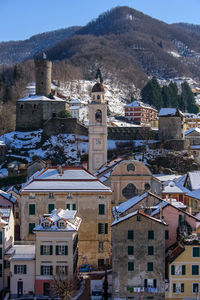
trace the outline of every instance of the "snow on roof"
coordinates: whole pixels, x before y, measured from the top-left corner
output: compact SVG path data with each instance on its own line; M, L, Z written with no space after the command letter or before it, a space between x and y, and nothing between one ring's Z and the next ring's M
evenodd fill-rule
M200 200L200 189L197 189L193 191L187 191L189 192L185 195L199 200Z
M78 106L72 106L71 105L70 110L78 110L82 107Z
M181 112L176 108L161 108L161 109L158 115L159 117L164 116L175 116L180 114L183 115L182 112Z
M53 98L49 98L45 96L41 95L31 95L27 96L24 96L26 97L16 100L20 102L25 101L52 101L52 102L56 101L60 101L64 102L66 101L56 96L53 96Z
M184 135L186 135L190 134L190 133L195 131L196 132L200 133L200 128L196 127L194 128L192 128L186 131L185 131Z
M70 192L77 191L84 191L103 192L107 192L112 193L111 189L98 180L99 179L85 169L84 168L71 166L72 167L63 167L60 174L58 168L47 168L39 173L33 180L28 182L23 188L20 192L41 191L66 191Z
M137 215L141 215L146 217L152 220L153 221L159 222L161 224L166 225L166 223L161 220L160 220L149 215L139 210L132 212L127 215L115 220L111 225L112 226L113 226L119 223L132 217Z
M154 177L158 179L162 182L169 181L169 180L172 181L175 179L181 178L183 176L181 175L177 175L171 174L173 175L158 174L153 174Z
M5 142L2 140L0 140L0 146L5 146Z
M35 258L35 245L29 245L26 244L22 245L15 245L9 249L6 253L6 255L11 255L10 261L11 260L34 260Z
M17 203L15 202L17 201L15 197L8 193L2 190L0 190L0 196L1 196L7 200L8 200L13 203Z
M69 103L72 104L81 104L81 101L78 99L72 99L72 101L71 99Z
M148 104L141 102L143 101L136 100L126 105L125 107L140 107L152 109L152 110L157 111L157 110Z
M97 176L100 179L101 178L105 181L106 180L110 177L111 172L114 168L117 165L125 159L121 157L118 157L118 158L111 161L104 166L100 169L93 175ZM106 177L106 179L104 180L104 177Z
M192 172L188 172L188 177L189 175L192 190L195 190L200 189L200 171L196 171Z
M120 213L122 213L126 211L130 208L135 205L142 200L148 196L148 193L143 193L142 195L138 196L136 196L124 202L117 207L117 211Z
M50 215L44 217L44 218L41 223L34 228L34 231L78 231L79 227L81 223L81 218L77 216L76 215L77 211L75 210L71 210L65 209L67 210L59 209L54 209ZM59 227L58 228L58 223L56 223L60 220L64 220L66 223L66 227L63 228ZM48 227L44 227L43 224L46 220L50 221L50 226Z
M170 204L165 201L161 201L163 202L158 203L156 206L156 208L151 214L151 216L153 216L157 215L160 211L160 203L161 203L161 207L163 208L167 206L168 204Z
M193 145L189 147L191 148L189 149L194 150L199 150L200 149L200 145Z
M165 186L162 192L164 194L176 193L180 194L184 194L188 192L188 189L187 189L181 185L177 183L176 183L173 181L172 181L168 183L169 184Z

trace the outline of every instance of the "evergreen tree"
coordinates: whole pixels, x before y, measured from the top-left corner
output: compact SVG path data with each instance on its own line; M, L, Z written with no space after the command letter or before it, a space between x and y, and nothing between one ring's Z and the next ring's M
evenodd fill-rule
M15 65L13 71L13 80L15 81L19 79L21 77L20 72L20 71L17 65Z
M99 77L100 80L101 85L103 83L103 79L100 69L98 68L95 78L98 79Z
M162 87L162 91L163 103L163 107L172 107L171 98L170 88L166 85Z
M184 110L186 110L190 113L198 113L199 110L197 105L195 104L195 100L194 95L190 87L186 81L184 81L181 85L182 90L181 95L181 96L183 100L186 104L186 109Z
M178 105L179 109L183 112L185 112L187 107L187 103L184 98L184 97L181 96L183 95L179 95L178 100Z
M13 99L12 88L8 86L6 86L3 97L3 102L5 103L9 101L12 101Z
M159 109L164 106L163 105L162 91L160 86L155 76L154 78L153 76L152 80L150 80L142 90L141 93L142 99L144 102L149 104L152 105L158 109Z
M177 107L178 105L178 88L176 83L171 81L169 85L170 94L171 100L170 98L171 106L172 107Z

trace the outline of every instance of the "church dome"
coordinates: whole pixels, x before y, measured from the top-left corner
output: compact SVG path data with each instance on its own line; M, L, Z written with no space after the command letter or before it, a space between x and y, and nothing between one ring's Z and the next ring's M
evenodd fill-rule
M92 90L92 92L104 92L104 88L102 84L97 82L93 87Z

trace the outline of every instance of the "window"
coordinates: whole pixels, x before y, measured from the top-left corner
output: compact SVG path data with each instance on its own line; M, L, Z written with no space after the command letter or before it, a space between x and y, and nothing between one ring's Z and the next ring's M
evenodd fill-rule
M101 110L97 110L95 114L95 118L96 122L102 122L102 114Z
M128 173L130 171L135 171L135 167L134 164L131 163L127 165L127 169Z
M24 108L24 104L20 104L20 109L23 110Z
M68 202L66 205L66 209L70 210L70 204Z
M98 259L98 268L100 268L104 267L104 259Z
M128 271L134 271L134 262L128 262Z
M68 274L68 266L62 266L64 265L60 266L56 266L56 274L60 276L64 276Z
M2 264L0 264L0 277L2 277L2 270L3 272Z
M14 274L27 274L27 266L25 265L14 265Z
M34 110L38 109L37 108L37 104L34 104L33 107Z
M16 212L15 214L15 218L18 219L19 219L19 212Z
M165 230L165 239L168 240L169 238L169 230Z
M104 242L99 242L98 249L99 254L100 253L104 252Z
M153 230L149 230L148 233L148 239L153 240L154 238L154 231Z
M134 247L132 246L128 246L128 255L133 255L134 253Z
M62 229L65 229L66 227L66 222L61 220L61 221L58 222L58 227Z
M66 245L56 245L56 255L68 255L68 246Z
M98 223L98 234L108 234L108 223Z
M192 275L199 275L199 265L192 265Z
M199 284L197 283L193 283L193 293L198 293L199 291Z
M72 193L68 192L67 195L67 199L72 199Z
M144 287L147 288L156 288L157 286L157 280L155 279L144 279Z
M0 231L0 244L2 244L2 231Z
M193 247L193 257L200 257L200 247Z
M96 140L96 145L101 145L101 139L99 138L97 139Z
M184 291L184 284L182 283L174 283L173 286L173 293L183 293Z
M41 245L40 248L40 254L43 255L52 255L53 253L53 246L51 245Z
M35 199L35 193L30 193L29 195L29 199Z
M104 215L105 213L105 205L103 204L99 204L99 215Z
M148 246L148 255L154 255L154 247L152 246Z
M133 240L134 238L134 231L132 230L128 230L128 239Z
M29 204L29 215L35 215L35 204Z
M147 265L147 271L153 271L153 262L148 262Z
M4 269L10 268L10 261L8 260L4 260Z
M122 191L122 194L127 200L131 198L132 197L136 196L138 193L137 189L134 184L130 183L128 184L127 185Z
M33 234L33 230L35 226L35 223L29 223L29 234Z
M41 265L41 275L53 275L53 266L48 265L47 267L47 265L43 265L42 267Z
M141 216L139 215L137 215L137 221L141 221Z
M54 199L54 193L53 192L49 192L49 199Z
M50 222L46 220L46 222L45 220L42 224L43 228L49 228L50 226Z
M151 190L149 189L151 188L149 183L145 183L144 187L145 191Z
M53 204L48 204L48 213L51 214L55 207L55 205Z
M72 204L72 210L76 210L76 204L74 204L76 203Z
M171 267L171 275L185 275L186 270L186 266L184 265L175 265L177 266L173 265Z
M2 248L0 246L0 259L2 259Z

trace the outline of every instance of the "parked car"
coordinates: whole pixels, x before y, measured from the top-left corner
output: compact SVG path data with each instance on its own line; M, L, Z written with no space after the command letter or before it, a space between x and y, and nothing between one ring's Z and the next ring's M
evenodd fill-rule
M81 265L79 268L79 272L91 272L92 270L91 265L87 264L83 264L85 265Z

